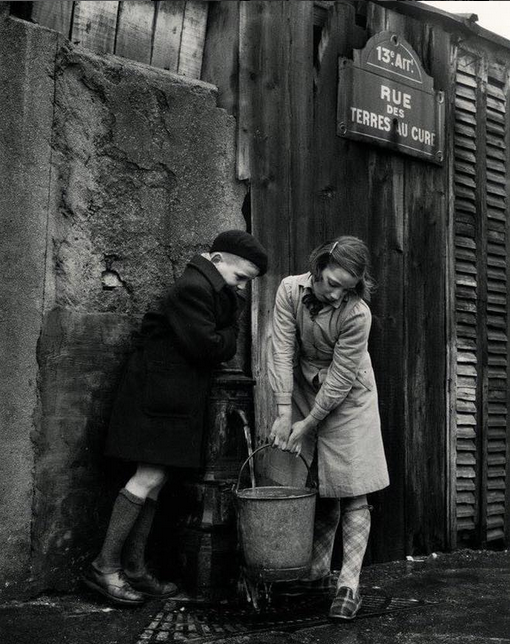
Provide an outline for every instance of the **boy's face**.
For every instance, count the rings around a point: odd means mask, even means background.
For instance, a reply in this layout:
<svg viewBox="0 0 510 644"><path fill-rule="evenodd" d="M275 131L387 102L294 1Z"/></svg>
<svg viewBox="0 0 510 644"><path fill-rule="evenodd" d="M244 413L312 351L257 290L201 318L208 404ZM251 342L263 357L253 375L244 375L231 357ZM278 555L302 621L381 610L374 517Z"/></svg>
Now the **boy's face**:
<svg viewBox="0 0 510 644"><path fill-rule="evenodd" d="M236 290L243 290L251 280L258 276L259 272L258 268L250 261L235 255L228 253L221 253L217 252L212 255L211 259L217 269L220 273L227 284Z"/></svg>

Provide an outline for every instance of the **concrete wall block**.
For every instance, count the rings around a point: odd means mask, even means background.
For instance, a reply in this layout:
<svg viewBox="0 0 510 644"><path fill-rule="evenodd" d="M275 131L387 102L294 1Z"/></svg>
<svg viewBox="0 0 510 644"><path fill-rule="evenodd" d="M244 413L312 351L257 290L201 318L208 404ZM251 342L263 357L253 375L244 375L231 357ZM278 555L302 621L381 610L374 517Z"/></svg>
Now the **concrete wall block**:
<svg viewBox="0 0 510 644"><path fill-rule="evenodd" d="M205 249L220 230L244 226L241 208L246 188L235 180L235 123L216 103L215 87L112 56L104 58L73 47L55 32L8 16L5 2L0 5L0 173L2 184L0 195L0 266L0 352L3 368L0 377L0 437L2 444L0 459L0 580L12 588L32 584L33 589L72 587L79 568L99 546L114 494L110 466L103 460L102 452L112 400L132 334L146 308L175 280L192 254Z"/></svg>
<svg viewBox="0 0 510 644"><path fill-rule="evenodd" d="M0 22L0 173L2 188L0 192L0 303L0 357L2 368L0 375L0 492L0 593L21 585L29 576L31 509L33 490L33 450L30 437L38 401L36 348L41 328L45 294L45 270L49 191L55 55L58 45L58 34L8 17L5 10L8 3L2 3Z"/></svg>
<svg viewBox="0 0 510 644"><path fill-rule="evenodd" d="M36 455L33 536L33 575L39 585L64 589L72 588L81 565L99 548L113 495L102 453L113 396L132 334L146 308L161 296L180 273L190 256L205 249L220 230L244 226L241 208L246 189L235 180L234 120L216 106L216 91L212 86L114 57L101 57L65 44L58 53L55 72L55 100L51 194L51 267L46 280L54 295L54 309L47 308L39 345L41 420L33 438Z"/></svg>
<svg viewBox="0 0 510 644"><path fill-rule="evenodd" d="M130 63L114 57L99 57L81 50L64 48L60 52L56 74L55 157L60 183L58 210L59 219L54 249L57 271L57 304L139 314L173 282L192 253L204 249L220 230L230 227L245 227L240 208L245 189L234 178L234 120L215 106L215 88L203 83L188 81L164 71Z"/></svg>

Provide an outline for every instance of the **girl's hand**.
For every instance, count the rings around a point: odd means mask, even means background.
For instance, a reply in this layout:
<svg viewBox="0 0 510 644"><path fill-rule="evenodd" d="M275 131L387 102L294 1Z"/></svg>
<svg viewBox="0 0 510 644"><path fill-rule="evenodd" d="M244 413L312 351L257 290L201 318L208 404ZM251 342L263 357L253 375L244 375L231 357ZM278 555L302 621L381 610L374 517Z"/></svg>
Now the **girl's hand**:
<svg viewBox="0 0 510 644"><path fill-rule="evenodd" d="M288 409L280 410L279 408L278 416L274 422L269 436L269 440L273 446L285 450L287 449L287 444L291 430L291 409L289 405Z"/></svg>
<svg viewBox="0 0 510 644"><path fill-rule="evenodd" d="M302 448L303 439L314 430L318 423L316 419L311 416L307 416L304 420L296 422L292 426L291 433L287 445L287 450L294 453L298 456L301 452Z"/></svg>

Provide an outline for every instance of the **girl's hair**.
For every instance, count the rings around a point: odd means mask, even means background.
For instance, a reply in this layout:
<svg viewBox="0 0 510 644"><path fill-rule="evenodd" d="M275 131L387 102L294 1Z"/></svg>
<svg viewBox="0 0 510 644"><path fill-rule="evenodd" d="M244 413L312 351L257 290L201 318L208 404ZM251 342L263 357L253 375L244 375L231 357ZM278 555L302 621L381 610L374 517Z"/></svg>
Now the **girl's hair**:
<svg viewBox="0 0 510 644"><path fill-rule="evenodd" d="M355 288L356 293L365 300L369 302L371 294L375 288L375 283L370 274L370 258L368 248L362 240L352 236L340 236L321 245L313 250L309 258L310 270L315 281L321 281L323 270L330 265L337 265L359 280Z"/></svg>

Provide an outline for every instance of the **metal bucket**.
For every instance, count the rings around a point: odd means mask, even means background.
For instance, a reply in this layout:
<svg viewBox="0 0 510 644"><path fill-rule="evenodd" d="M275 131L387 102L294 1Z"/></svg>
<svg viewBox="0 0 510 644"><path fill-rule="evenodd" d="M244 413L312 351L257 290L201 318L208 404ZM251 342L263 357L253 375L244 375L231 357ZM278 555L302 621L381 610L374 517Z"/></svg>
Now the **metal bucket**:
<svg viewBox="0 0 510 644"><path fill-rule="evenodd" d="M314 520L317 490L312 488L303 488L283 486L267 486L239 489L242 471L253 456L271 445L264 445L253 452L244 462L239 473L235 494L238 516L238 534L245 567L248 575L267 582L293 580L306 576L311 564ZM309 466L304 458L300 455L308 470Z"/></svg>

